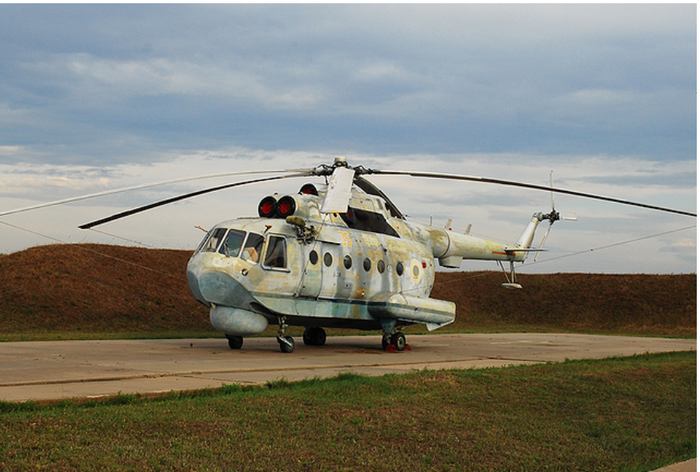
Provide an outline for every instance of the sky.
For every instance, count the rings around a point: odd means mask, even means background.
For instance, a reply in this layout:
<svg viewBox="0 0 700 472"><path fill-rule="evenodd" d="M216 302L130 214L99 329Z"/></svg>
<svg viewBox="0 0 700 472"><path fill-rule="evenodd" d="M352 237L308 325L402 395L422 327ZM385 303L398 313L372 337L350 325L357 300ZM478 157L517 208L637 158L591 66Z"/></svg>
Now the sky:
<svg viewBox="0 0 700 472"><path fill-rule="evenodd" d="M64 199L138 185L215 174L314 167L344 155L351 164L390 170L447 172L548 185L551 171L556 186L695 212L697 205L697 8L695 4L625 4L261 5L118 5L0 4L0 213ZM217 222L241 216L256 216L257 203L269 193L295 193L307 179L244 186L181 202L86 231L77 225L140 205L204 187L244 180L250 176L231 176L180 182L0 216L0 254L44 244L92 242L194 250L204 234L194 226L212 227ZM696 218L559 195L554 200L561 214L578 220L557 222L537 263L522 265L521 273L589 272L604 273L696 273L697 264ZM481 184L400 177L371 177L413 222L472 229L473 235L513 244L534 212L551 209L550 193ZM496 263L464 262L461 270L496 270Z"/></svg>

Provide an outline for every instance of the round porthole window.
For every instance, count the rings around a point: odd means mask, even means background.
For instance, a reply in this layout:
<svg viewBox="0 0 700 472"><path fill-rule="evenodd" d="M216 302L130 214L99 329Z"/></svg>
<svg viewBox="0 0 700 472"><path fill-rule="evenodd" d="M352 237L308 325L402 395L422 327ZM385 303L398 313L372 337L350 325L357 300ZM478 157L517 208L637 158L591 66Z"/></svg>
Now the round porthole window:
<svg viewBox="0 0 700 472"><path fill-rule="evenodd" d="M380 274L383 274L386 268L386 265L384 261L383 260L379 260L377 264L377 269Z"/></svg>
<svg viewBox="0 0 700 472"><path fill-rule="evenodd" d="M369 258L365 258L363 262L363 267L366 272L369 272L371 269L371 261Z"/></svg>
<svg viewBox="0 0 700 472"><path fill-rule="evenodd" d="M417 283L421 280L422 272L420 264L417 260L413 260L411 263L410 274L411 277L414 282Z"/></svg>
<svg viewBox="0 0 700 472"><path fill-rule="evenodd" d="M329 253L325 253L324 258L324 264L328 267L330 267L332 265L333 261L333 256Z"/></svg>
<svg viewBox="0 0 700 472"><path fill-rule="evenodd" d="M314 250L310 252L309 259L311 263L311 264L315 265L318 263L319 257L318 252Z"/></svg>
<svg viewBox="0 0 700 472"><path fill-rule="evenodd" d="M396 272L399 276L403 275L404 269L403 263L402 262L398 262L396 265Z"/></svg>
<svg viewBox="0 0 700 472"><path fill-rule="evenodd" d="M346 255L343 260L344 267L349 270L352 266L352 260L351 256L347 255Z"/></svg>

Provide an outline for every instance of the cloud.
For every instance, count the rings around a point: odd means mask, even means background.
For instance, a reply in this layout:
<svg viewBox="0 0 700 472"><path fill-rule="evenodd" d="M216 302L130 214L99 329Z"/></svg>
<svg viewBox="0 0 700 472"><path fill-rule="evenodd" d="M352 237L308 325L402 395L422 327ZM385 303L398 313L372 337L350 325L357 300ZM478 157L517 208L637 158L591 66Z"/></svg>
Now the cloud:
<svg viewBox="0 0 700 472"><path fill-rule="evenodd" d="M77 230L78 225L134 207L198 189L248 178L238 176L177 183L14 215L2 220L63 240L123 243L138 241L157 247L194 248L201 235L191 229L196 225L208 227L222 220L240 216L255 216L260 198L275 192L282 194L296 193L304 182L323 179L304 178L241 187L159 208L98 228L112 236ZM242 148L183 153L176 158L152 163L115 165L108 168L84 166L42 165L0 166L3 210L110 189L199 175L296 167L309 167L332 162L333 156L304 152L271 151ZM550 210L550 196L546 193L484 184L389 176L369 176L413 221L428 224L432 216L435 225L443 226L448 218L453 219L452 228L461 232L471 223L473 235L512 244L525 226L533 212ZM565 196L556 196L557 209L564 215L579 217L577 222L558 222L548 240L549 251L541 260L634 240L696 223L693 219ZM560 262L553 262L522 269L529 271L688 272L695 270L694 249L684 244L694 231L686 231L675 235L667 235L650 246L646 242L631 251L596 251L593 256L566 257ZM489 176L548 185L549 161L538 162L531 156L502 155L492 163L486 155L413 155L384 157L373 155L354 154L347 156L350 164L385 169L427 170ZM579 159L577 166L555 173L555 182L568 181L636 174L639 166L637 161L621 160L608 169L595 156ZM677 208L684 199L694 202L695 188L676 187L666 176L674 167L647 164L659 177L658 194L644 196L657 204L658 195L674 195L669 205ZM20 231L0 228L3 252L21 249L33 239ZM625 183L618 185L612 180L596 184L614 196L633 197L638 189ZM464 269L474 268L473 263L465 263ZM35 243L47 243L39 237Z"/></svg>
<svg viewBox="0 0 700 472"><path fill-rule="evenodd" d="M4 45L1 88L9 110L6 140L29 139L30 128L55 144L83 143L80 159L107 160L93 134L100 133L115 150L113 159L127 159L132 150L122 144L127 140L146 146L203 148L205 144L294 149L313 141L317 152L340 148L364 152L506 152L526 149L549 153L632 152L662 159L682 159L694 153L695 26L693 5L77 5L3 5ZM53 160L68 158L55 146Z"/></svg>
<svg viewBox="0 0 700 472"><path fill-rule="evenodd" d="M279 5L67 5L3 4L0 13L0 210L142 183L226 171L313 166L339 155L368 167L453 172L546 184L553 169L555 185L691 210L696 207L697 143L696 6L691 4L607 4ZM456 228L474 224L474 231L499 240L516 238L532 212L549 208L549 195L483 185L455 185L420 179L375 178L401 209L420 220L454 218ZM114 227L131 238L158 244L189 245L189 235L178 221L212 224L226 215L255 214L258 200L268 191L295 192L300 182L282 182L272 187L247 187L174 206ZM602 232L619 241L677 223L651 214L557 195L557 207L580 216L578 224L557 226L565 243L594 247ZM47 217L17 216L12 220L50 232L61 226L65 238L86 238L73 227L94 217L190 190L211 181L175 184L71 205ZM649 254L634 263L664 267L661 246L643 246ZM626 264L617 253L602 265ZM16 247L27 241L2 235ZM684 271L695 265L673 259ZM685 246L670 238L668 247ZM211 179L212 186L227 179Z"/></svg>

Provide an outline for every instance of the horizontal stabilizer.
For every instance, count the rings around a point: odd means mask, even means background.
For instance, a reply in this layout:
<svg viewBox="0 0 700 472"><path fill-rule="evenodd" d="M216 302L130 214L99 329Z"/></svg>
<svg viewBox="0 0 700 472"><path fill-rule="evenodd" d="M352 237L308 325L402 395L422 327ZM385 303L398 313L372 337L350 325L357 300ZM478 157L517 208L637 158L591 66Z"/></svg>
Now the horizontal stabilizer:
<svg viewBox="0 0 700 472"><path fill-rule="evenodd" d="M548 251L545 249L541 249L529 247L530 248L519 248L505 247L504 250L506 252L541 252Z"/></svg>

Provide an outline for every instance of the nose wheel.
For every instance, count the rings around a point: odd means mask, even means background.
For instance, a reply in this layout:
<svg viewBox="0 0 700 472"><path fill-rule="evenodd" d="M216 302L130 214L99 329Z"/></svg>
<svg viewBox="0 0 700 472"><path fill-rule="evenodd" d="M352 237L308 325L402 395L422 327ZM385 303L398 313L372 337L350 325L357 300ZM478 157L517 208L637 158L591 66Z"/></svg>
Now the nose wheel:
<svg viewBox="0 0 700 472"><path fill-rule="evenodd" d="M291 353L294 351L295 345L294 339L290 336L281 337L281 336L277 338L278 344L279 342L281 352L286 353Z"/></svg>
<svg viewBox="0 0 700 472"><path fill-rule="evenodd" d="M288 326L286 323L286 317L278 317L280 329L279 327L277 340L279 344L281 352L286 353L291 353L294 351L295 345L294 339L290 336L284 336L285 331Z"/></svg>

